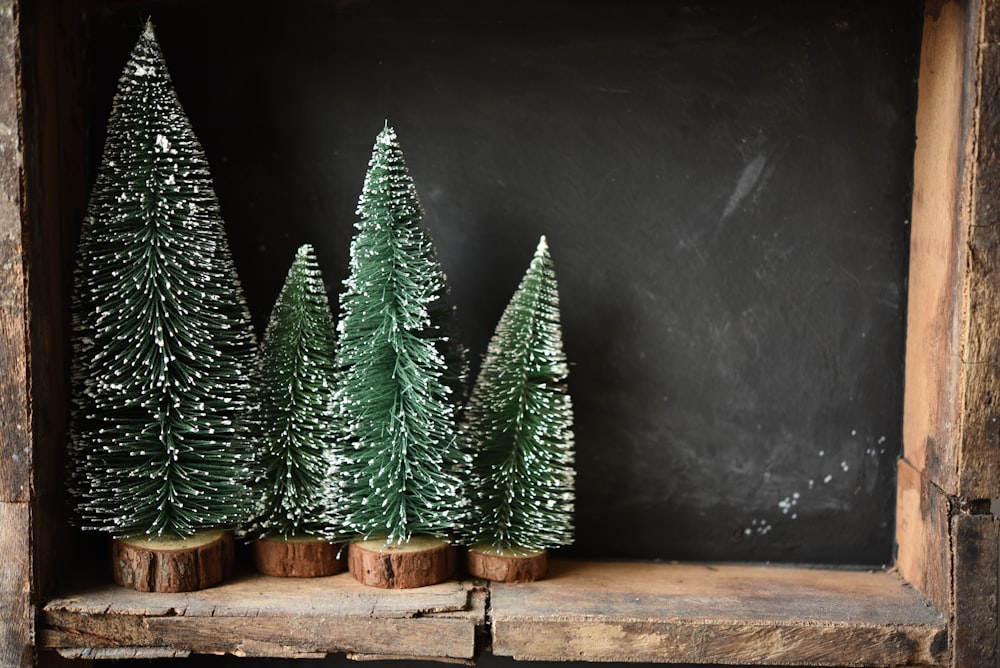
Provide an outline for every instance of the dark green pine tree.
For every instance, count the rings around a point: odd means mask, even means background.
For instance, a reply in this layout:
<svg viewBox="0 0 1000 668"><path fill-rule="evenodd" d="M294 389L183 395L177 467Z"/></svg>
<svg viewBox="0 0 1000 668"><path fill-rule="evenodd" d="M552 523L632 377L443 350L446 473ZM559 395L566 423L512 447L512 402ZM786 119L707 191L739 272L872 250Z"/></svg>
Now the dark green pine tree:
<svg viewBox="0 0 1000 668"><path fill-rule="evenodd" d="M542 237L528 270L498 324L467 405L462 426L462 439L473 456L471 493L473 509L465 533L469 545L506 550L540 550L568 544L573 540L574 463L571 402L565 383L569 370L563 350L556 280L546 240Z"/></svg>
<svg viewBox="0 0 1000 668"><path fill-rule="evenodd" d="M103 161L91 195L79 243L73 299L73 368L74 410L71 429L71 487L77 499L80 522L86 528L108 531L117 536L160 535L187 536L200 529L233 527L247 517L250 447L247 438L249 380L256 346L247 308L229 250L206 158L178 101L151 25L147 23L121 75L108 126Z"/></svg>
<svg viewBox="0 0 1000 668"><path fill-rule="evenodd" d="M358 206L357 230L351 245L350 271L341 298L338 351L338 404L345 435L343 503L347 525L366 538L385 537L388 543L403 543L415 534L445 536L459 525L464 512L461 472L468 468L455 440L455 406L449 385L454 379L443 352L449 346L433 317L446 293L446 279L435 257L431 241L421 224L422 210L394 131L388 125L377 137Z"/></svg>
<svg viewBox="0 0 1000 668"><path fill-rule="evenodd" d="M337 534L336 500L340 493L335 451L337 428L333 401L335 377L335 331L328 298L312 247L304 244L298 251L274 307L259 350L255 387L258 407L257 436L260 440L253 468L254 478L252 495L257 502L247 533L255 537L331 536Z"/></svg>

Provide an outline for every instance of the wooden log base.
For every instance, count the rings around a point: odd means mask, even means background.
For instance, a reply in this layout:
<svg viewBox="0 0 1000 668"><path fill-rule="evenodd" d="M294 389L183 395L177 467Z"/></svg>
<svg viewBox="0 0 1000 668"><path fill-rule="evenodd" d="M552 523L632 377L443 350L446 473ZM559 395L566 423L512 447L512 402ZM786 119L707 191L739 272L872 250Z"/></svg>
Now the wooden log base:
<svg viewBox="0 0 1000 668"><path fill-rule="evenodd" d="M226 531L200 533L187 538L165 537L138 537L113 539L113 568L115 582L119 585L146 592L175 593L203 589L219 583L231 574L233 566L234 547L232 534Z"/></svg>
<svg viewBox="0 0 1000 668"><path fill-rule="evenodd" d="M465 562L466 570L471 576L498 582L514 583L531 582L544 578L548 570L548 550L505 549L481 544L469 548L466 553Z"/></svg>
<svg viewBox="0 0 1000 668"><path fill-rule="evenodd" d="M286 538L267 538L256 540L253 545L255 567L257 571L266 575L285 577L319 577L333 575L340 572L344 566L339 557L341 546L329 542L323 539L309 536Z"/></svg>
<svg viewBox="0 0 1000 668"><path fill-rule="evenodd" d="M384 538L355 542L350 545L348 558L350 572L361 583L370 586L393 589L415 588L439 583L453 577L457 561L455 548L443 540L424 536L414 536L407 543L400 545L387 544Z"/></svg>

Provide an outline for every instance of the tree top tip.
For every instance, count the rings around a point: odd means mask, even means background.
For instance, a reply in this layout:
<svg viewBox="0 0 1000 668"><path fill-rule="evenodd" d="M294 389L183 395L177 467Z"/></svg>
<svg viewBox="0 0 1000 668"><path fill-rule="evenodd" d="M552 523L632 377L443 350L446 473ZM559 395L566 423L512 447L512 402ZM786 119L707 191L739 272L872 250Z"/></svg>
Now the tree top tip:
<svg viewBox="0 0 1000 668"><path fill-rule="evenodd" d="M396 143L396 132L392 127L388 125L388 121L386 120L383 130L381 130L377 138L377 143L389 145Z"/></svg>

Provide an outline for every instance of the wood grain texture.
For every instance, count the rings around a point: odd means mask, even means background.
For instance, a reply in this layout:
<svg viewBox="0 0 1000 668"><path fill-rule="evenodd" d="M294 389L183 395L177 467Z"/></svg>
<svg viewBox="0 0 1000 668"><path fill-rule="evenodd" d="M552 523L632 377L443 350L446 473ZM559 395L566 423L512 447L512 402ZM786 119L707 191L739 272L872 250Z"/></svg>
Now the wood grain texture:
<svg viewBox="0 0 1000 668"><path fill-rule="evenodd" d="M983 499L1000 496L1000 454L995 437L1000 389L1000 310L996 307L1000 290L1000 194L995 187L1000 177L1000 155L996 146L1000 130L1000 103L994 94L1000 84L1000 55L996 31L998 7L995 0L938 2L928 5L923 39L919 87L912 220L904 414L904 456L949 495Z"/></svg>
<svg viewBox="0 0 1000 668"><path fill-rule="evenodd" d="M19 137L17 70L17 27L11 0L2 0L0 4L0 423L3 437L0 441L0 502L27 502L32 496L32 457L30 427L26 326L27 318L27 299L21 240L20 185L22 164Z"/></svg>
<svg viewBox="0 0 1000 668"><path fill-rule="evenodd" d="M957 490L957 463L954 445L960 438L961 337L962 333L961 306L967 227L960 221L961 201L965 194L965 160L971 113L965 93L969 54L968 15L966 2L935 2L928 5L923 34L918 92L910 254L904 406L904 449L906 458L946 490Z"/></svg>
<svg viewBox="0 0 1000 668"><path fill-rule="evenodd" d="M548 569L548 553L545 549L540 552L523 556L516 556L491 553L473 548L469 548L465 553L465 567L468 574L474 577L494 581L511 583L536 581L545 577Z"/></svg>
<svg viewBox="0 0 1000 668"><path fill-rule="evenodd" d="M904 460L899 460L898 471L896 525L897 556L895 565L900 574L938 610L946 615L951 609L951 571L952 567L951 540L949 524L952 504L951 499L911 464Z"/></svg>
<svg viewBox="0 0 1000 668"><path fill-rule="evenodd" d="M1000 526L996 517L988 514L969 514L959 511L951 521L954 549L954 572L952 636L953 667L958 668L969 666L997 666L997 634L998 550L1000 543Z"/></svg>
<svg viewBox="0 0 1000 668"><path fill-rule="evenodd" d="M743 566L714 566L682 564L570 562L555 560L547 580L526 584L492 584L490 591L493 653L522 659L616 661L768 663L807 665L947 665L947 623L894 573ZM183 594L149 594L103 585L80 588L76 594L51 601L42 612L39 645L73 657L86 647L100 651L94 656L168 656L182 653L223 652L246 656L306 657L341 651L366 658L393 656L471 660L476 654L476 633L486 625L486 592L461 581L408 590L375 589L361 585L348 574L310 580L245 576L213 589Z"/></svg>
<svg viewBox="0 0 1000 668"><path fill-rule="evenodd" d="M753 664L904 666L947 664L947 627L944 619L928 606L895 573L719 565L567 562L553 559L548 579L533 583L512 585L494 583L491 587L493 653L523 660L565 660Z"/></svg>
<svg viewBox="0 0 1000 668"><path fill-rule="evenodd" d="M897 566L901 574L950 618L954 666L996 665L997 534L993 517L965 512L1000 494L1000 450L996 438L1000 405L1000 190L1000 103L995 92L1000 88L1000 4L995 0L949 1L927 3L919 84L913 206L904 417L904 462L900 462L897 499Z"/></svg>
<svg viewBox="0 0 1000 668"><path fill-rule="evenodd" d="M27 502L32 496L32 460L26 360L24 276L21 265L19 242L0 236L0 424L4 433L0 445L0 502ZM0 194L0 209L2 209L2 194Z"/></svg>
<svg viewBox="0 0 1000 668"><path fill-rule="evenodd" d="M3 551L3 561L0 567L0 666L28 668L33 662L34 609L31 599L30 505L26 503L13 503L0 501L0 547Z"/></svg>
<svg viewBox="0 0 1000 668"><path fill-rule="evenodd" d="M137 538L115 539L112 545L113 574L116 584L145 592L172 593L192 591L214 586L230 575L233 569L234 551L233 538L231 532L208 532L204 534L196 534L187 540L172 540Z"/></svg>
<svg viewBox="0 0 1000 668"><path fill-rule="evenodd" d="M18 70L19 51L18 26L14 0L0 0L0 550L4 555L0 573L0 665L26 668L34 664L34 579L32 569L32 515L33 483L27 337L27 295L22 250L21 194L22 160L20 129Z"/></svg>
<svg viewBox="0 0 1000 668"><path fill-rule="evenodd" d="M996 33L1000 12L1000 4L995 0L980 0L977 5L975 41L977 46L971 91L973 109L971 135L968 211L963 221L968 225L965 282L963 293L962 388L962 437L958 451L958 485L955 494L972 499L991 499L1000 495L1000 446L996 438L1000 405L1000 258L1000 104L997 93L1000 88L1000 33Z"/></svg>
<svg viewBox="0 0 1000 668"><path fill-rule="evenodd" d="M230 653L242 656L314 657L338 651L366 655L403 655L447 659L471 659L475 653L475 633L485 618L485 602L468 583L452 582L411 590L382 590L363 586L346 573L335 576L308 580L245 575L219 587L185 594L150 594L105 585L83 588L75 595L50 601L43 611L39 644L67 655L87 647L120 651L139 651L160 657L172 652Z"/></svg>
<svg viewBox="0 0 1000 668"><path fill-rule="evenodd" d="M283 577L317 577L333 575L341 571L343 566L340 554L342 547L320 539L294 539L290 540L274 539L258 539L253 545L255 568L262 574Z"/></svg>
<svg viewBox="0 0 1000 668"><path fill-rule="evenodd" d="M457 564L456 549L445 541L424 537L414 537L407 543L400 546L386 545L383 539L356 542L350 544L348 554L349 570L358 581L368 586L395 589L417 588L440 583L455 575Z"/></svg>

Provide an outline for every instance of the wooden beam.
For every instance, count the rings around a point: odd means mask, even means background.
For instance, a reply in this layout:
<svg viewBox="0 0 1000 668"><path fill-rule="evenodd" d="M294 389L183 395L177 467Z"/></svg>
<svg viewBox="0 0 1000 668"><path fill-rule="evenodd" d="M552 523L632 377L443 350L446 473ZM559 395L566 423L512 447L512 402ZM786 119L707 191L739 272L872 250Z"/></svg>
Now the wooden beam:
<svg viewBox="0 0 1000 668"><path fill-rule="evenodd" d="M383 590L361 586L348 574L305 580L247 574L218 588L183 594L148 594L103 584L79 588L74 594L48 602L41 615L40 645L68 657L110 658L183 656L195 653L229 653L243 656L316 657L339 651L360 658L414 657L466 662L477 655L477 634L492 630L492 653L521 659L664 662L776 663L805 665L948 666L948 625L894 572L699 564L555 562L546 580L520 585L492 584L488 592L459 581L412 590Z"/></svg>
<svg viewBox="0 0 1000 668"><path fill-rule="evenodd" d="M31 525L33 492L31 432L26 329L27 297L23 262L21 208L22 163L18 77L18 24L14 0L0 0L0 550L3 554L0 575L0 665L26 668L34 663L33 639L34 623Z"/></svg>
<svg viewBox="0 0 1000 668"><path fill-rule="evenodd" d="M951 444L958 441L960 430L959 397L960 390L961 288L964 278L964 255L966 227L959 223L960 200L964 192L963 174L971 114L965 88L970 33L967 3L932 0L927 3L921 50L916 126L917 136L914 164L904 405L904 456L918 470L924 472L946 490L957 490L957 461Z"/></svg>
<svg viewBox="0 0 1000 668"><path fill-rule="evenodd" d="M968 227L962 311L963 319L961 386L961 438L958 444L956 495L970 499L990 499L1000 496L1000 446L996 437L1000 426L1000 269L1000 116L1000 0L980 0L970 41L974 41L974 68L967 75L973 107L972 126L969 130L968 205L962 209L961 223Z"/></svg>
<svg viewBox="0 0 1000 668"><path fill-rule="evenodd" d="M1000 385L1000 310L1000 194L996 186L1000 173L1000 153L995 149L1000 130L1000 102L997 98L1000 70L997 0L933 0L927 3L919 76L911 242L904 412L904 457L949 495L977 499L996 498L1000 493L1000 453L996 439Z"/></svg>
<svg viewBox="0 0 1000 668"><path fill-rule="evenodd" d="M0 547L3 551L3 561L0 567L0 644L0 665L27 668L33 665L34 608L32 604L30 542L30 505L26 503L15 503L0 501Z"/></svg>
<svg viewBox="0 0 1000 668"><path fill-rule="evenodd" d="M522 660L564 661L568 660L694 663L899 666L948 664L947 624L895 573L723 565L567 562L555 560L547 579L520 585L491 584L492 653Z"/></svg>
<svg viewBox="0 0 1000 668"><path fill-rule="evenodd" d="M322 578L277 578L250 574L213 589L181 594L143 593L104 584L86 588L80 593L51 601L43 609L39 646L58 650L63 656L118 657L129 655L152 657L178 656L201 652L254 656L314 658L341 651L362 656L406 656L447 660L471 661L476 655L476 633L486 621L485 599L471 584L456 581L410 590L385 590L362 586L348 573Z"/></svg>
<svg viewBox="0 0 1000 668"><path fill-rule="evenodd" d="M961 509L952 519L952 534L955 547L952 634L953 667L958 668L969 666L997 666L997 630L998 560L998 546L1000 542L1000 527L997 518L988 514L972 514Z"/></svg>
<svg viewBox="0 0 1000 668"><path fill-rule="evenodd" d="M12 0L0 0L0 427L2 431L0 465L0 502L28 502L32 497L32 456L29 411L26 328L27 300L24 269L22 260L20 183L22 166L19 137L18 92L16 83L17 33Z"/></svg>
<svg viewBox="0 0 1000 668"><path fill-rule="evenodd" d="M930 0L926 3L918 96L904 409L904 462L900 462L897 498L897 569L913 586L948 616L954 667L997 664L997 528L988 501L1000 495L1000 336L1000 162L1000 0Z"/></svg>

